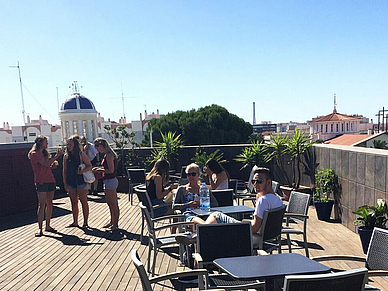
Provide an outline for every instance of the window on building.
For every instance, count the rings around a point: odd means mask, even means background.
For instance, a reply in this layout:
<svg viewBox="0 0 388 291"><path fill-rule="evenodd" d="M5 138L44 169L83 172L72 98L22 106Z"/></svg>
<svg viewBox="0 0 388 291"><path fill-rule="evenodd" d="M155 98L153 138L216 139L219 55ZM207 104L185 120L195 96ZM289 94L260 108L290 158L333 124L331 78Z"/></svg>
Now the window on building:
<svg viewBox="0 0 388 291"><path fill-rule="evenodd" d="M336 132L340 131L339 130L339 124L336 124Z"/></svg>
<svg viewBox="0 0 388 291"><path fill-rule="evenodd" d="M353 131L353 121L351 124L351 131Z"/></svg>
<svg viewBox="0 0 388 291"><path fill-rule="evenodd" d="M321 124L321 132L323 132L323 124Z"/></svg>
<svg viewBox="0 0 388 291"><path fill-rule="evenodd" d="M319 126L317 125L316 130L318 133L319 130Z"/></svg>
<svg viewBox="0 0 388 291"><path fill-rule="evenodd" d="M87 122L88 121L84 120L82 122L82 128L83 126L82 130L82 134L88 141L88 129Z"/></svg>
<svg viewBox="0 0 388 291"><path fill-rule="evenodd" d="M70 130L69 121L65 121L65 127L66 137L65 135L66 138L70 137Z"/></svg>
<svg viewBox="0 0 388 291"><path fill-rule="evenodd" d="M341 127L341 131L344 132L344 124L342 122Z"/></svg>
<svg viewBox="0 0 388 291"><path fill-rule="evenodd" d="M333 124L331 124L331 132L333 132Z"/></svg>
<svg viewBox="0 0 388 291"><path fill-rule="evenodd" d="M326 124L325 129L327 133L328 131L328 124Z"/></svg>
<svg viewBox="0 0 388 291"><path fill-rule="evenodd" d="M346 126L346 131L349 131L349 123L347 123Z"/></svg>

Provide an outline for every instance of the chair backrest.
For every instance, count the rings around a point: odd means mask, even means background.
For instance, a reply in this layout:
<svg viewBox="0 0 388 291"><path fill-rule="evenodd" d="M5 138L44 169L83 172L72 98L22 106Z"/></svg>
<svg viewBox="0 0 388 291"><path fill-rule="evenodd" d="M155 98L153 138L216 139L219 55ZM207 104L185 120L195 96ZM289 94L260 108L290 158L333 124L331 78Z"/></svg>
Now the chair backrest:
<svg viewBox="0 0 388 291"><path fill-rule="evenodd" d="M291 275L285 277L283 291L297 291L301 290L310 291L308 290L315 291L340 290L343 291L360 291L364 290L365 283L367 282L367 268L361 268L352 270L340 272L323 274L311 275Z"/></svg>
<svg viewBox="0 0 388 291"><path fill-rule="evenodd" d="M252 237L251 239L252 233L250 222L242 222L240 223L212 224L205 224L197 225L197 251L201 256L204 263L211 263L214 259L241 256L249 256L253 254Z"/></svg>
<svg viewBox="0 0 388 291"><path fill-rule="evenodd" d="M136 194L138 198L139 203L141 202L147 209L153 219L154 217L152 204L146 189L140 189L139 187L135 187L134 189Z"/></svg>
<svg viewBox="0 0 388 291"><path fill-rule="evenodd" d="M373 231L371 239L369 245L366 260L366 267L370 270L388 270L388 230L375 227Z"/></svg>
<svg viewBox="0 0 388 291"><path fill-rule="evenodd" d="M131 258L135 266L140 278L142 285L142 287L143 291L151 291L153 290L146 271L144 266L142 262L140 261L137 250L135 249L134 248L131 252Z"/></svg>
<svg viewBox="0 0 388 291"><path fill-rule="evenodd" d="M283 204L283 206L276 208L268 210L264 213L263 221L259 231L259 235L262 236L263 240L264 241L272 239L277 237L282 234L281 233L284 214L286 209L286 205Z"/></svg>
<svg viewBox="0 0 388 291"><path fill-rule="evenodd" d="M178 185L183 185L188 184L188 179L186 178L179 178Z"/></svg>
<svg viewBox="0 0 388 291"><path fill-rule="evenodd" d="M218 205L219 207L224 206L233 206L233 189L226 189L224 190L213 190L211 191L218 203Z"/></svg>
<svg viewBox="0 0 388 291"><path fill-rule="evenodd" d="M273 192L275 195L278 191L280 186L279 182L272 180L272 186Z"/></svg>
<svg viewBox="0 0 388 291"><path fill-rule="evenodd" d="M127 175L130 181L133 185L144 184L145 182L145 169L139 169L131 168L127 167L126 169Z"/></svg>
<svg viewBox="0 0 388 291"><path fill-rule="evenodd" d="M254 189L253 185L252 180L253 179L255 170L259 169L257 168L259 167L255 165L251 170L250 175L247 186L248 191L251 193L255 192L254 191Z"/></svg>
<svg viewBox="0 0 388 291"><path fill-rule="evenodd" d="M151 213L148 211L146 205L145 207L141 201L139 204L140 209L141 207L142 214L147 224L147 225L149 236L150 239L154 237L155 233L154 229L155 225L154 226L154 221L152 220Z"/></svg>
<svg viewBox="0 0 388 291"><path fill-rule="evenodd" d="M233 193L236 194L238 189L238 179L230 179L229 182L229 189L233 189Z"/></svg>
<svg viewBox="0 0 388 291"><path fill-rule="evenodd" d="M295 191L292 191L290 195L289 200L287 211L289 213L302 214L307 215L309 207L311 196L310 194L303 193Z"/></svg>

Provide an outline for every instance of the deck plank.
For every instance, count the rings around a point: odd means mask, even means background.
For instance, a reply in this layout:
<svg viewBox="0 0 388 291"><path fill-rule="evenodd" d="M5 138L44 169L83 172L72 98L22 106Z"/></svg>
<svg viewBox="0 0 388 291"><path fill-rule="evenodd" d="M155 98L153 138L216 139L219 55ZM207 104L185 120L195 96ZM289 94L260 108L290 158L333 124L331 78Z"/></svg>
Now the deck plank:
<svg viewBox="0 0 388 291"><path fill-rule="evenodd" d="M141 216L136 199L134 205L130 205L127 194L119 193L119 204L121 213L120 226L121 230L113 233L106 231L102 227L109 219L109 211L102 194L89 196L90 216L89 221L90 229L72 228L65 227L72 222L70 199L66 196L56 197L54 201L54 215L51 225L58 230L57 234L46 233L43 237L35 238L33 234L37 231L36 210L0 218L0 290L142 290L138 275L131 261L130 254L132 249L137 248L143 263L147 258L147 246L140 243ZM318 221L314 210L311 205L308 224L308 238L311 256L316 256L334 254L363 255L358 235L338 223L331 223ZM184 270L177 262L178 250L177 246L172 246L157 254L156 273L162 273ZM361 267L363 263L345 262L330 262L330 266L337 268L354 268ZM291 236L294 240L294 252L304 254L304 250L301 236ZM388 279L373 278L373 285L383 290L388 290ZM154 290L168 290L162 286L156 285ZM82 224L82 211L81 206L79 220ZM283 245L283 252L288 252L287 246Z"/></svg>

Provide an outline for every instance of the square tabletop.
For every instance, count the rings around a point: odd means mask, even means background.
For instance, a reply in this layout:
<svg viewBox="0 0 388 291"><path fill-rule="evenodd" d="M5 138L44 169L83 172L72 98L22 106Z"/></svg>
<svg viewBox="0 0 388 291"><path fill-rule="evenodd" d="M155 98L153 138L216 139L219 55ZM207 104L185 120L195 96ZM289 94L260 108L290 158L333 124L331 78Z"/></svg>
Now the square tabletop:
<svg viewBox="0 0 388 291"><path fill-rule="evenodd" d="M294 253L286 253L284 254L279 254L259 256L231 257L233 258L222 258L214 260L214 264L233 277L239 279L261 279L281 277L294 274L307 274L326 273L330 271L330 268L324 265L310 259L302 255Z"/></svg>
<svg viewBox="0 0 388 291"><path fill-rule="evenodd" d="M208 211L202 210L198 208L191 210L191 212L199 216L206 216L213 212L217 211L221 212L225 214L246 214L253 213L255 209L254 208L243 205L234 205L236 206L232 206L214 207L209 210L211 211Z"/></svg>

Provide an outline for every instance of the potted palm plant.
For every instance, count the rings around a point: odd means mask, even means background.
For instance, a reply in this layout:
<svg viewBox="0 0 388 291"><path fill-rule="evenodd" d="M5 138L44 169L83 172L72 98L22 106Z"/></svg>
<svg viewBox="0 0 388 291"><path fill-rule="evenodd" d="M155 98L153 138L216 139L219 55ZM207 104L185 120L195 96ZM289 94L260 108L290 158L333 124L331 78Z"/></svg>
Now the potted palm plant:
<svg viewBox="0 0 388 291"><path fill-rule="evenodd" d="M321 220L326 221L330 220L330 216L334 203L334 199L337 199L339 192L340 187L339 184L338 177L335 173L333 169L327 168L328 169L323 169L317 172L315 176L316 182L316 186L314 196L314 205L317 212L318 219Z"/></svg>
<svg viewBox="0 0 388 291"><path fill-rule="evenodd" d="M377 206L373 206L365 205L358 207L353 213L359 216L354 220L354 224L359 227L357 227L357 231L359 235L362 245L363 251L366 255L368 248L369 244L374 227L386 228L386 224L388 220L388 213L387 206L386 202L381 199L377 199Z"/></svg>

